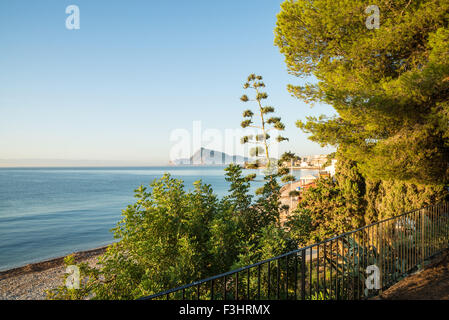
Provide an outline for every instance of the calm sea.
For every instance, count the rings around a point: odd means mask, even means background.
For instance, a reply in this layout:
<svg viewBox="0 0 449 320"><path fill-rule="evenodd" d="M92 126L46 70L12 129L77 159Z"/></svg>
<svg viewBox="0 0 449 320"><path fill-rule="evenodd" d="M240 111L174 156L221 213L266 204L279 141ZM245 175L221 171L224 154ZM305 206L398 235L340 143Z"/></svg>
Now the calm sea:
<svg viewBox="0 0 449 320"><path fill-rule="evenodd" d="M228 184L224 178L224 171L222 167L149 167L107 168L0 168L0 270L6 270L15 267L64 255L72 252L96 248L110 243L114 240L110 230L121 219L121 210L134 202L133 191L140 185L147 185L167 172L184 181L186 188L191 190L193 181L202 179L204 183L211 184L216 194L222 196L226 194ZM303 170L294 172L297 176L313 174L313 170ZM262 182L257 182L252 185L254 191Z"/></svg>

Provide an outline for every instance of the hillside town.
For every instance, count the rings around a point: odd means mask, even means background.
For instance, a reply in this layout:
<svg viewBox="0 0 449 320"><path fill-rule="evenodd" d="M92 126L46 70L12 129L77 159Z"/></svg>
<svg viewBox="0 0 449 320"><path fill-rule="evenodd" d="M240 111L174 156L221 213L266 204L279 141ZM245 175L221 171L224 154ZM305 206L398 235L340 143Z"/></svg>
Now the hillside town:
<svg viewBox="0 0 449 320"><path fill-rule="evenodd" d="M288 183L282 186L281 191L281 204L288 206L288 209L282 217L281 217L284 222L287 218L297 207L302 198L303 193L310 188L316 187L317 181L320 179L333 179L335 173L337 160L332 158L334 154L327 155L314 155L296 159L289 164L284 162L284 166L290 168L292 172L295 170L318 170L317 174L310 174L299 177L297 181Z"/></svg>

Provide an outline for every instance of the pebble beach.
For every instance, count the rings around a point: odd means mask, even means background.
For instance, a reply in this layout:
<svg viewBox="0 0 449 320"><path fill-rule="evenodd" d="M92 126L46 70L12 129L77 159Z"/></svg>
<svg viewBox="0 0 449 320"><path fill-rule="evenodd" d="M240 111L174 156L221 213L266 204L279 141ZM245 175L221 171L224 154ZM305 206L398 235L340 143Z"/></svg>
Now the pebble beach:
<svg viewBox="0 0 449 320"><path fill-rule="evenodd" d="M65 267L64 262L64 257L60 257L51 260L30 264L22 267L0 272L0 300L46 300L46 295L45 291L59 286L63 284L64 280ZM96 265L99 256L105 252L106 247L74 253L76 262L87 262L92 266Z"/></svg>

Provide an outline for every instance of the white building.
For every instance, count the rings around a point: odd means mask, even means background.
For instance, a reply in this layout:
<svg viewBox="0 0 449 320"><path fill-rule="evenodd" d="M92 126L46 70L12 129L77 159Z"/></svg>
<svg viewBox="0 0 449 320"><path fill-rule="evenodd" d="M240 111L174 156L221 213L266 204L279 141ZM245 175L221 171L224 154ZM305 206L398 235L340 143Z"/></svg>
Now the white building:
<svg viewBox="0 0 449 320"><path fill-rule="evenodd" d="M325 166L325 171L329 172L329 174L333 177L335 174L335 168L337 161L336 159L332 159L331 161L331 165L326 167Z"/></svg>
<svg viewBox="0 0 449 320"><path fill-rule="evenodd" d="M301 161L300 167L303 168L308 168L309 166L309 164L307 162L303 161L302 163Z"/></svg>
<svg viewBox="0 0 449 320"><path fill-rule="evenodd" d="M301 177L299 178L300 184L301 185L306 185L316 181L317 179L318 178L312 175L306 175L308 176Z"/></svg>

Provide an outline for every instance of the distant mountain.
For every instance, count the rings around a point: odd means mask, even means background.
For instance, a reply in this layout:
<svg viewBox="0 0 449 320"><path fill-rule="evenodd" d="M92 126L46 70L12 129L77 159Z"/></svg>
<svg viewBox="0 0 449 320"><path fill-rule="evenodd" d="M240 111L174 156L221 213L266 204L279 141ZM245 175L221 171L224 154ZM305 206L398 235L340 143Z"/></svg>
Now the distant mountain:
<svg viewBox="0 0 449 320"><path fill-rule="evenodd" d="M208 149L202 147L202 148L194 153L190 158L186 159L177 159L171 162L171 164L176 165L226 165L232 163L238 164L242 164L245 162L249 161L249 158L236 155L232 155L232 156L222 152Z"/></svg>

